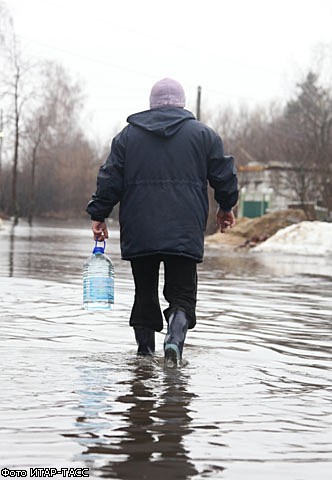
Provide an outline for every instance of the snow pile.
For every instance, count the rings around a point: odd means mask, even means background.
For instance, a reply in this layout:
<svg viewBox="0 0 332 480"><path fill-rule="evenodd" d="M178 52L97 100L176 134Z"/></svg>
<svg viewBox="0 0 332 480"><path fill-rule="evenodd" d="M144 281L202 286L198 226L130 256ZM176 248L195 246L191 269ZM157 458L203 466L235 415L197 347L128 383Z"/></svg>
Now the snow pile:
<svg viewBox="0 0 332 480"><path fill-rule="evenodd" d="M252 249L255 252L280 253L304 255L332 255L332 223L321 222L317 221L303 221L299 223L294 224L280 230L275 234L264 242Z"/></svg>

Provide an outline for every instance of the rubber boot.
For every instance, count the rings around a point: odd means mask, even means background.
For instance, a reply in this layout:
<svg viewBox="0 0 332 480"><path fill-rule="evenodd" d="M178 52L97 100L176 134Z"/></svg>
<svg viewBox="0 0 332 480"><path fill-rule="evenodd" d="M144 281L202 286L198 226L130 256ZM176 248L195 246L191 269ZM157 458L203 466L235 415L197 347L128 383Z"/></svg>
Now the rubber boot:
<svg viewBox="0 0 332 480"><path fill-rule="evenodd" d="M177 310L168 318L168 326L167 333L165 337L164 345L164 349L165 365L169 367L176 367L180 365L182 361L182 355L184 343L188 327L188 323L185 312L181 310Z"/></svg>
<svg viewBox="0 0 332 480"><path fill-rule="evenodd" d="M134 326L135 337L138 347L137 355L153 355L155 348L155 333L152 329L142 326Z"/></svg>

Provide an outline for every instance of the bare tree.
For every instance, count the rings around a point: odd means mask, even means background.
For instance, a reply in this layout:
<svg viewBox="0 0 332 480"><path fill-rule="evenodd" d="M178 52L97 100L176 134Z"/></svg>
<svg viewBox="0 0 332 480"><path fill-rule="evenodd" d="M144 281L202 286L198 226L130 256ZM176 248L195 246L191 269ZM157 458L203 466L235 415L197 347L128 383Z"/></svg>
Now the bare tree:
<svg viewBox="0 0 332 480"><path fill-rule="evenodd" d="M42 145L44 140L47 133L47 123L45 117L40 110L35 113L35 121L31 122L27 132L28 132L28 139L30 150L31 161L30 184L30 190L28 198L28 221L31 226L35 214L36 202L36 174L37 166L39 155L39 151Z"/></svg>
<svg viewBox="0 0 332 480"><path fill-rule="evenodd" d="M51 62L34 64L26 58L14 31L13 22L3 2L0 1L0 59L4 66L0 71L0 92L1 104L0 111L4 110L6 166L1 173L1 201L0 209L17 219L19 215L27 215L31 223L35 214L69 214L75 211L83 214L86 201L94 187L97 156L95 148L86 137L80 124L80 118L84 103L84 95L80 86L59 63ZM2 163L0 158L0 167L2 170Z"/></svg>
<svg viewBox="0 0 332 480"><path fill-rule="evenodd" d="M5 45L7 45L8 37L12 35L13 27L12 22L12 18L4 2L0 0L0 62L2 66L5 63L4 54ZM0 81L0 98L1 102L0 111L0 212L3 207L4 192L3 189L4 183L3 160L3 152L4 130L4 107L3 103L4 95L3 86ZM0 71L5 69L3 67Z"/></svg>
<svg viewBox="0 0 332 480"><path fill-rule="evenodd" d="M65 70L61 65L53 62L46 62L42 70L42 78L41 89L44 93L40 107L33 114L29 122L31 129L27 137L27 156L30 160L30 192L28 204L32 205L27 214L32 219L33 215L71 216L83 214L86 201L94 187L95 180L97 156L96 149L86 137L80 125L80 116L83 106L84 97L81 87Z"/></svg>
<svg viewBox="0 0 332 480"><path fill-rule="evenodd" d="M332 206L331 178L332 172L332 93L318 85L318 75L309 72L303 82L298 85L298 94L295 99L288 101L282 116L271 126L271 132L274 139L275 157L285 164L281 183L289 189L293 191L299 202L305 210L308 202L314 202L319 203L331 210Z"/></svg>
<svg viewBox="0 0 332 480"><path fill-rule="evenodd" d="M19 156L22 138L24 130L24 121L34 99L35 95L32 78L36 65L24 59L21 52L20 45L13 28L8 31L5 39L2 44L2 57L6 68L1 73L0 81L2 88L2 97L7 108L7 112L5 116L6 120L8 134L11 138L12 162L11 194L10 199L10 203L7 207L8 213L12 214L16 221L19 215L19 207L17 199L17 190L18 174Z"/></svg>

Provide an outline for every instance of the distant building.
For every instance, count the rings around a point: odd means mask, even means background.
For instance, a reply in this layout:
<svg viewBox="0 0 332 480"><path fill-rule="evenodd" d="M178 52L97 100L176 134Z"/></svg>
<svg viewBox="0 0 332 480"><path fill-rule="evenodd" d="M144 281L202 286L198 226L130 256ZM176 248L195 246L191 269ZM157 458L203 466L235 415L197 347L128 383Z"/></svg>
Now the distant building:
<svg viewBox="0 0 332 480"><path fill-rule="evenodd" d="M266 165L254 162L248 164L237 168L240 187L240 194L238 212L238 216L252 218L258 217L270 211L283 210L289 208L304 208L310 217L325 220L329 218L328 209L317 206L317 201L307 202L301 206L295 193L287 184L284 180L286 175L293 170L293 168L279 162L270 162Z"/></svg>
<svg viewBox="0 0 332 480"><path fill-rule="evenodd" d="M247 217L252 218L260 216L270 211L286 209L290 204L295 202L294 194L291 190L286 188L279 179L281 171L285 172L285 166L275 162L271 162L267 166L257 163L252 162L247 165L238 167L238 174L240 186L240 196L238 214L241 217Z"/></svg>

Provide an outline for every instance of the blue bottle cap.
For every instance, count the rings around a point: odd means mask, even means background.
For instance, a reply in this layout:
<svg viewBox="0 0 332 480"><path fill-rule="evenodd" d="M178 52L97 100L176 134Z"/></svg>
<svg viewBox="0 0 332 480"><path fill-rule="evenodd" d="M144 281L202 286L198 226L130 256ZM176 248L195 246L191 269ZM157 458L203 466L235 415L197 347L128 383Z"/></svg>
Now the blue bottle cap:
<svg viewBox="0 0 332 480"><path fill-rule="evenodd" d="M97 246L97 241L96 239L95 246L92 253L95 254L104 254L106 243L104 240L104 245L103 247L99 246Z"/></svg>

